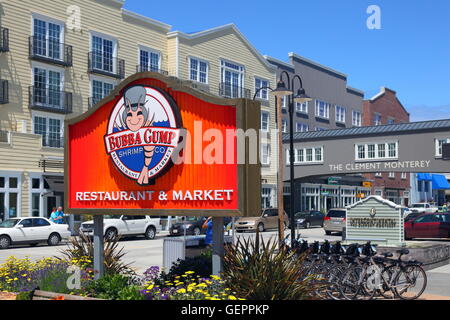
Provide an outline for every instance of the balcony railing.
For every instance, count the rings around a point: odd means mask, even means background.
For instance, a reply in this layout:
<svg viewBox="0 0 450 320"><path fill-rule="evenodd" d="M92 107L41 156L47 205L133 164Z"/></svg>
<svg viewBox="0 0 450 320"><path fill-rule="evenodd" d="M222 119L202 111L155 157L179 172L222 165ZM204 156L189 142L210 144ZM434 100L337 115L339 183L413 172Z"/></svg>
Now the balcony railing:
<svg viewBox="0 0 450 320"><path fill-rule="evenodd" d="M5 52L9 51L9 29L5 28L0 28L0 52Z"/></svg>
<svg viewBox="0 0 450 320"><path fill-rule="evenodd" d="M58 148L63 148L64 146L64 136L63 136L59 134L45 134L47 135L42 135L42 145L43 147Z"/></svg>
<svg viewBox="0 0 450 320"><path fill-rule="evenodd" d="M59 113L66 114L72 113L72 93L57 90L53 90L48 88L44 88L31 86L29 89L29 105L31 109L47 111Z"/></svg>
<svg viewBox="0 0 450 320"><path fill-rule="evenodd" d="M67 45L58 41L53 40L42 37L33 37L33 36L29 38L29 53L30 59L52 63L69 67L72 66L72 62L73 52L72 46Z"/></svg>
<svg viewBox="0 0 450 320"><path fill-rule="evenodd" d="M168 75L168 71L152 67L153 66L143 65L137 65L136 68L136 72L154 72L162 74L167 76Z"/></svg>
<svg viewBox="0 0 450 320"><path fill-rule="evenodd" d="M9 84L7 80L0 80L0 104L5 104L9 103Z"/></svg>
<svg viewBox="0 0 450 320"><path fill-rule="evenodd" d="M226 83L220 83L219 90L219 95L226 98L245 98L249 99L251 98L251 94L250 90L245 88L233 85Z"/></svg>
<svg viewBox="0 0 450 320"><path fill-rule="evenodd" d="M88 55L88 68L89 72L113 77L119 79L125 79L125 60L113 57L110 56L104 53L98 52L90 52Z"/></svg>

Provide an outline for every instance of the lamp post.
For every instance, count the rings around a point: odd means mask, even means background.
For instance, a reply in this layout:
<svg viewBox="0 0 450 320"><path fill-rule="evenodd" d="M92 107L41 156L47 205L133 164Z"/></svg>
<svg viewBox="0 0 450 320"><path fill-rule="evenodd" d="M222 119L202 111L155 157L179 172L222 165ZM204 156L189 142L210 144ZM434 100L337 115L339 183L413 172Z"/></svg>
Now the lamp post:
<svg viewBox="0 0 450 320"><path fill-rule="evenodd" d="M282 151L283 147L282 142L282 131L280 125L279 119L281 119L281 103L278 102L279 97L276 97L275 105L276 111L276 121L278 125L278 164L279 168L277 178L277 195L278 203L277 207L278 211L278 232L279 240L280 246L284 239L284 216L283 193L283 162ZM270 87L260 87L255 93L252 100L255 100L261 90L270 90L270 92L275 91Z"/></svg>
<svg viewBox="0 0 450 320"><path fill-rule="evenodd" d="M289 134L290 148L289 152L290 180L290 212L289 219L290 217L291 240L291 245L293 248L295 239L294 194L295 189L294 188L294 150L294 124L293 120L294 106L294 102L303 103L313 100L308 96L307 96L300 76L296 75L291 79L289 75L285 70L280 75L276 90L272 90L272 94L279 98L288 97L289 125L290 129ZM296 78L300 85L299 89L297 90L297 94L294 95L294 88ZM284 74L287 78L287 88L283 78Z"/></svg>

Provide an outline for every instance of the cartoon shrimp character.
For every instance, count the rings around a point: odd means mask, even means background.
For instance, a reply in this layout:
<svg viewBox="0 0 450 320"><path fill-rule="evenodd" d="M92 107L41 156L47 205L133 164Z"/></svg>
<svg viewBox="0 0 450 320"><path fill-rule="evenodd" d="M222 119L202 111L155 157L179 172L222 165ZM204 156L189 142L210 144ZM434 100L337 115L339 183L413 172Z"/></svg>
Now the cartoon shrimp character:
<svg viewBox="0 0 450 320"><path fill-rule="evenodd" d="M166 121L168 125L168 119L167 115L159 104L155 100L148 97L146 88L142 86L134 86L127 89L124 94L124 110L120 119L123 128L136 132L145 127L151 127L156 123L165 127ZM155 151L155 146L144 146L144 164L136 183L140 185L145 185L149 184L149 167Z"/></svg>

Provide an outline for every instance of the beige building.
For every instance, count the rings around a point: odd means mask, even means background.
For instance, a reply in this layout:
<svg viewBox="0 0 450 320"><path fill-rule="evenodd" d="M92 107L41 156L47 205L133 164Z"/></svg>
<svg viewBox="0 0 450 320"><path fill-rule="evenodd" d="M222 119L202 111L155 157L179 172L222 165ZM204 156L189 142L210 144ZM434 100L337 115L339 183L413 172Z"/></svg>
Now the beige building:
<svg viewBox="0 0 450 320"><path fill-rule="evenodd" d="M63 204L63 153L64 119L84 112L107 95L123 79L139 71L154 71L191 81L193 87L224 97L243 97L252 98L257 88L263 86L275 86L276 72L244 37L233 24L193 34L171 31L171 26L123 9L124 0L44 0L0 1L0 158L0 219L21 216L47 216L52 208ZM262 159L265 164L262 170L265 206L276 206L276 144L274 135L261 140ZM262 125L264 131L275 128L274 99L264 90L258 94L263 106Z"/></svg>

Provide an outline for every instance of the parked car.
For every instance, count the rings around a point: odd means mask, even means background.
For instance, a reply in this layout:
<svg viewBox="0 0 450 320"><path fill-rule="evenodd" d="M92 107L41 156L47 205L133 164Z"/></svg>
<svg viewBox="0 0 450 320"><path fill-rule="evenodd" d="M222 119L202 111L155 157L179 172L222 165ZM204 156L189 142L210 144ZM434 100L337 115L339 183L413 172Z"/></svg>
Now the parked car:
<svg viewBox="0 0 450 320"><path fill-rule="evenodd" d="M413 203L409 208L409 213L435 213L438 211L438 207L436 207L428 203Z"/></svg>
<svg viewBox="0 0 450 320"><path fill-rule="evenodd" d="M69 238L71 234L69 230L69 226L66 224L56 224L46 218L36 217L29 217L25 218L14 218L6 220L0 224L0 249L6 249L15 244L29 244L34 246L40 243L46 243L50 246L58 245L61 240Z"/></svg>
<svg viewBox="0 0 450 320"><path fill-rule="evenodd" d="M246 217L238 219L235 223L235 229L237 232L250 231L256 231L257 228L261 232L270 229L274 229L278 228L278 208L270 208L268 209L263 209L259 217ZM284 211L284 222L285 228L289 228L289 220L288 215Z"/></svg>
<svg viewBox="0 0 450 320"><path fill-rule="evenodd" d="M312 210L310 211L299 212L295 214L296 225L297 227L301 227L307 229L313 226L318 226L323 227L325 215L321 212Z"/></svg>
<svg viewBox="0 0 450 320"><path fill-rule="evenodd" d="M161 231L160 219L141 215L122 215L120 216L108 215L104 217L104 237L107 239L111 239L118 235L121 236L131 236L144 235L146 239L154 239L157 233ZM93 221L88 221L81 224L80 231L89 236L93 235L94 225Z"/></svg>
<svg viewBox="0 0 450 320"><path fill-rule="evenodd" d="M324 219L324 228L326 235L331 235L333 231L334 232L342 233L346 225L346 209L340 208L335 208L329 210L325 218Z"/></svg>
<svg viewBox="0 0 450 320"><path fill-rule="evenodd" d="M206 217L183 217L183 222L173 223L169 229L169 234L172 236L180 236L185 234L188 235L198 235L206 233L206 229L201 228L207 219ZM229 217L223 217L224 227L228 226L233 219ZM186 229L186 232L183 230Z"/></svg>
<svg viewBox="0 0 450 320"><path fill-rule="evenodd" d="M412 220L413 220L418 217L424 214L419 212L413 212L415 213L411 213L405 216L407 217L404 217L404 222L406 222Z"/></svg>
<svg viewBox="0 0 450 320"><path fill-rule="evenodd" d="M202 227L207 218L205 217L186 217L185 220L183 218L183 222L180 222L172 224L169 230L169 234L172 236L185 235L183 234L190 235L197 235L204 234L207 230L202 228Z"/></svg>
<svg viewBox="0 0 450 320"><path fill-rule="evenodd" d="M420 238L450 238L450 214L446 213L427 213L419 216L414 219L405 222L404 227L405 235L405 239Z"/></svg>

